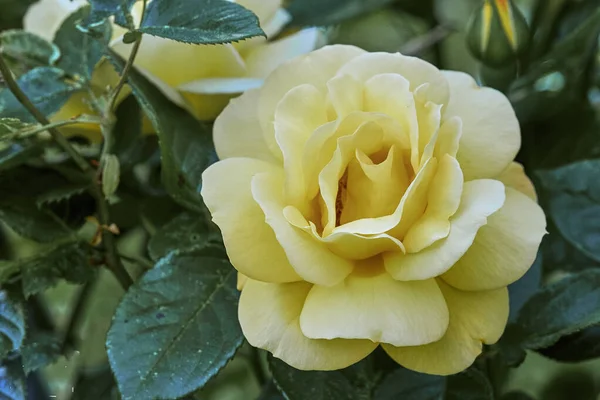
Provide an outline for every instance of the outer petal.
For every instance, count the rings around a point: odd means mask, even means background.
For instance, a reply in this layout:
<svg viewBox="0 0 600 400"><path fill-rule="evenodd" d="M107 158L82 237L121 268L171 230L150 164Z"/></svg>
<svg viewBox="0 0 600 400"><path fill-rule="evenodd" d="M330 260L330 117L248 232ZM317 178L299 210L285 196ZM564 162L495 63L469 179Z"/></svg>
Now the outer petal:
<svg viewBox="0 0 600 400"><path fill-rule="evenodd" d="M257 100L259 96L259 89L247 91L241 96L231 101L215 122L213 132L213 136L216 150L220 159L224 159L234 157L250 157L277 164L278 162L264 141L260 125L257 118Z"/></svg>
<svg viewBox="0 0 600 400"><path fill-rule="evenodd" d="M397 74L402 76L410 82L410 88L412 92L422 85L428 83L429 85L423 93L425 99L433 102L437 104L444 104L448 102L449 91L446 79L436 67L427 62L415 57L405 56L399 53L367 53L348 62L339 70L338 74L348 74L363 82L379 74Z"/></svg>
<svg viewBox="0 0 600 400"><path fill-rule="evenodd" d="M265 81L261 94L259 105L259 117L267 143L275 154L280 151L275 140L274 131L272 124L277 104L290 89L305 83L309 83L324 93L327 81L334 76L340 67L353 58L365 53L365 51L353 46L335 45L337 46L328 46L287 62L278 67Z"/></svg>
<svg viewBox="0 0 600 400"><path fill-rule="evenodd" d="M410 347L396 347L384 344L383 348L395 361L407 368L424 373L440 375L449 375L463 371L471 365L482 350L482 343L493 344L499 339L503 332L507 322L509 309L508 294L506 288L492 291L478 292L462 292L440 282L440 286L450 311L450 323L447 331L443 338L437 342L422 346Z"/></svg>
<svg viewBox="0 0 600 400"><path fill-rule="evenodd" d="M368 355L377 347L377 343L366 340L348 340L344 339L322 340L309 339L300 331L299 318L306 297L311 288L310 284L303 282L284 284L270 284L249 280L245 284L241 295L239 309L239 320L245 336L251 345L270 351L276 357L281 359L295 368L303 370L334 370L344 368L359 361Z"/></svg>
<svg viewBox="0 0 600 400"><path fill-rule="evenodd" d="M535 188L530 180L525 173L522 165L516 162L512 162L496 179L497 179L504 183L507 187L511 187L526 195L533 200L537 202L537 196Z"/></svg>
<svg viewBox="0 0 600 400"><path fill-rule="evenodd" d="M24 17L23 24L24 30L38 35L47 40L52 41L56 32L67 17L73 12L81 7L89 3L84 0L42 0L30 6ZM8 7L5 4L3 8Z"/></svg>
<svg viewBox="0 0 600 400"><path fill-rule="evenodd" d="M278 241L283 248L291 264L298 274L305 280L312 283L329 286L337 284L352 272L354 266L352 262L334 254L323 244L319 242L305 232L291 225L284 216L285 202L283 195L284 180L283 173L276 174L266 173L255 176L252 180L252 195L264 212L267 222L275 232ZM263 257L270 257L270 253L266 252Z"/></svg>
<svg viewBox="0 0 600 400"><path fill-rule="evenodd" d="M357 339L368 339L374 342L388 343L398 346L414 346L438 341L444 334L448 326L448 310L439 287L433 279L421 281L409 282L396 281L383 270L380 259L371 258L362 262L359 268L343 282L332 287L313 286L308 296L300 317L300 325L303 333L308 337L316 339L332 339L336 338Z"/></svg>
<svg viewBox="0 0 600 400"><path fill-rule="evenodd" d="M301 280L290 264L272 229L265 221L265 216L252 197L251 188L251 181L253 176L260 173L280 174L280 168L260 160L245 158L232 158L217 162L204 171L203 176L202 196L213 217L213 221L218 225L221 230L226 249L231 262L238 271L253 279L269 282L291 282Z"/></svg>
<svg viewBox="0 0 600 400"><path fill-rule="evenodd" d="M251 49L245 54L244 59L246 63L248 76L264 79L276 68L283 63L294 58L307 53L315 49L319 40L319 32L317 28L306 29L277 41L271 42L256 46Z"/></svg>
<svg viewBox="0 0 600 400"><path fill-rule="evenodd" d="M463 126L457 158L460 163L464 173L466 181L483 178L495 178L506 168L515 157L521 145L520 126L513 109L508 99L499 91L485 87L479 87L472 77L466 73L443 71L450 85L450 100L443 116L444 120L457 116L462 119Z"/></svg>
<svg viewBox="0 0 600 400"><path fill-rule="evenodd" d="M440 275L448 270L462 257L472 244L478 231L486 222L488 217L501 208L505 200L504 186L501 182L493 180L476 180L464 184L460 207L454 216L450 219L451 227L448 237L417 253L403 255L398 253L389 253L384 255L385 268L395 279L404 280L414 280L429 279Z"/></svg>
<svg viewBox="0 0 600 400"><path fill-rule="evenodd" d="M540 206L521 192L507 187L506 192L506 201L502 208L490 217L487 224L480 229L472 245L462 258L448 271L442 276L445 281L453 286L462 290L488 290L504 287L520 278L531 266L535 260L540 243L546 232L546 221L544 213Z"/></svg>

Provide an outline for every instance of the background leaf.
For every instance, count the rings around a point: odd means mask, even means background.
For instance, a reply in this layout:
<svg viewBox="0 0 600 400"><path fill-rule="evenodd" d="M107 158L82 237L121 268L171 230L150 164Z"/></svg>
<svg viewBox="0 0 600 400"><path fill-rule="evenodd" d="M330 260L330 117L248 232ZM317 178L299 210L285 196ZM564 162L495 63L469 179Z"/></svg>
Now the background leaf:
<svg viewBox="0 0 600 400"><path fill-rule="evenodd" d="M288 8L288 10L292 16L294 25L309 26L315 25L318 26L335 24L347 19L375 10L393 2L393 0L293 0Z"/></svg>
<svg viewBox="0 0 600 400"><path fill-rule="evenodd" d="M154 0L149 3L145 17L138 31L144 33L186 43L201 44L218 44L232 42L259 36L266 36L260 27L258 19L252 12L238 4L224 0Z"/></svg>
<svg viewBox="0 0 600 400"><path fill-rule="evenodd" d="M25 335L25 325L24 312L21 304L13 298L5 291L0 291L0 360L4 358L9 352L16 351L21 348Z"/></svg>
<svg viewBox="0 0 600 400"><path fill-rule="evenodd" d="M142 400L160 398L175 399L200 388L222 368L235 353L243 339L237 318L237 306L236 273L229 263L223 251L215 247L207 247L187 253L175 252L162 259L128 291L118 308L107 338L107 346L110 361L124 399ZM133 340L137 345L131 346Z"/></svg>
<svg viewBox="0 0 600 400"><path fill-rule="evenodd" d="M0 365L0 399L5 400L26 400L26 394L25 377L22 368L15 360L11 362Z"/></svg>
<svg viewBox="0 0 600 400"><path fill-rule="evenodd" d="M12 71L18 76L27 71L36 67L47 66L54 65L61 55L60 50L55 45L32 33L21 30L8 30L0 33L0 46L2 46L2 53Z"/></svg>
<svg viewBox="0 0 600 400"><path fill-rule="evenodd" d="M62 346L62 339L52 332L40 332L28 332L26 339L21 350L21 354L23 369L26 374L39 369L53 363L61 356Z"/></svg>

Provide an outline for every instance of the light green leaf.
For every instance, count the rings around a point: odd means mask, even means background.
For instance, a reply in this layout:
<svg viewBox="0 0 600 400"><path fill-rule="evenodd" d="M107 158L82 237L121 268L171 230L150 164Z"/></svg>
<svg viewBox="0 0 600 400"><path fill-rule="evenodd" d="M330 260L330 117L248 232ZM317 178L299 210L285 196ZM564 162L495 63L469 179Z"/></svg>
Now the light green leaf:
<svg viewBox="0 0 600 400"><path fill-rule="evenodd" d="M179 203L189 209L199 212L204 212L204 205L199 193L201 186L201 174L215 159L210 128L197 120L186 111L174 104L158 89L154 86L144 77L136 71L131 71L128 82L132 87L135 96L156 130L160 141L162 164L162 181L167 192ZM120 70L124 66L124 62L118 55L111 53L112 59Z"/></svg>
<svg viewBox="0 0 600 400"><path fill-rule="evenodd" d="M18 119L14 118L0 118L0 139L8 135L12 135L22 130L35 126L34 124L26 123Z"/></svg>
<svg viewBox="0 0 600 400"><path fill-rule="evenodd" d="M41 37L32 33L21 30L8 30L0 33L0 45L3 55L15 62L23 65L28 69L37 67L54 65L61 55L60 50L53 44L47 41Z"/></svg>
<svg viewBox="0 0 600 400"><path fill-rule="evenodd" d="M317 25L322 26L333 25L345 20L383 7L393 2L393 0L293 0L287 10L292 14L294 25L309 26Z"/></svg>
<svg viewBox="0 0 600 400"><path fill-rule="evenodd" d="M148 6L145 17L138 31L144 33L186 43L201 44L218 44L232 42L259 36L266 36L259 24L258 18L250 11L238 4L224 0L153 0Z"/></svg>
<svg viewBox="0 0 600 400"><path fill-rule="evenodd" d="M553 221L560 232L573 246L589 257L600 262L600 181L598 177L600 173L600 160L582 161L552 170L539 171L537 174L540 179L542 186L548 191L547 209Z"/></svg>
<svg viewBox="0 0 600 400"><path fill-rule="evenodd" d="M6 291L0 291L0 361L10 352L19 350L22 346L25 335L25 321L24 312L21 303L12 298Z"/></svg>
<svg viewBox="0 0 600 400"><path fill-rule="evenodd" d="M528 301L521 309L517 321L521 336L521 344L524 348L537 349L546 347L555 343L562 337L578 331L584 328L600 323L600 274L600 270L592 269L575 274L543 288Z"/></svg>
<svg viewBox="0 0 600 400"><path fill-rule="evenodd" d="M104 196L108 198L116 192L120 182L120 166L119 159L114 154L109 154L105 156L103 163L102 176L102 187Z"/></svg>
<svg viewBox="0 0 600 400"><path fill-rule="evenodd" d="M20 273L22 281L23 293L27 297L43 291L56 285L61 278L73 283L84 283L90 280L95 274L95 270L89 264L88 244L80 242L78 238L69 238L49 245L31 257L12 261L5 261L0 263L0 283L5 281L14 275Z"/></svg>
<svg viewBox="0 0 600 400"><path fill-rule="evenodd" d="M236 289L236 272L227 260L225 253L221 248L210 246L190 252L173 252L159 262L129 289L118 307L107 338L107 346L110 363L124 399L147 400L158 398L176 399L202 387L230 360L244 339L237 318L238 293Z"/></svg>
<svg viewBox="0 0 600 400"><path fill-rule="evenodd" d="M53 363L61 356L62 339L54 333L50 332L40 332L28 333L22 348L21 353L22 363L24 371L27 374Z"/></svg>
<svg viewBox="0 0 600 400"><path fill-rule="evenodd" d="M83 7L72 14L62 23L55 35L54 42L62 51L62 56L58 62L57 66L77 79L91 80L91 76L94 69L104 54L104 45L110 40L111 32L111 26L107 21L99 25L96 29L101 29L102 40L93 37L89 34L83 32L77 28L77 24L90 15L90 7Z"/></svg>
<svg viewBox="0 0 600 400"><path fill-rule="evenodd" d="M189 249L203 245L212 240L219 240L221 236L215 225L205 219L202 214L197 214L185 212L176 217L160 229L151 239L148 244L148 251L152 260L157 260L165 256L172 251Z"/></svg>
<svg viewBox="0 0 600 400"><path fill-rule="evenodd" d="M51 115L58 111L67 101L72 94L81 90L81 86L74 82L68 81L64 71L60 69L51 67L41 67L33 69L20 77L17 83L32 102L44 115ZM35 122L35 120L26 109L22 106L8 88L0 90L0 118L16 118L26 122Z"/></svg>

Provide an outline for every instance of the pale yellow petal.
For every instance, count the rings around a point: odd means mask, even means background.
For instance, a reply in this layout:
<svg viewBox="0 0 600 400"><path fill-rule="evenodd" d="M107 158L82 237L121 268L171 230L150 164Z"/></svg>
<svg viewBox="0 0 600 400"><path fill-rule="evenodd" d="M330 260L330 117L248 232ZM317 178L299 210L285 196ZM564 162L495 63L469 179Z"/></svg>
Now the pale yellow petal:
<svg viewBox="0 0 600 400"><path fill-rule="evenodd" d="M409 369L419 372L437 375L449 375L458 373L468 368L482 351L482 344L492 344L498 341L503 332L507 322L509 309L508 294L506 288L492 291L476 292L465 292L457 290L439 281L439 286L442 291L448 306L450 317L449 327L445 335L437 342L421 346L407 347L397 347L384 344L383 348L396 362Z"/></svg>
<svg viewBox="0 0 600 400"><path fill-rule="evenodd" d="M448 271L442 276L445 281L457 288L464 290L488 290L504 287L517 280L524 275L534 262L541 241L546 232L546 221L544 213L539 205L522 193L514 189L506 187L506 200L502 208L488 218L488 223L479 230L472 245L460 260Z"/></svg>
<svg viewBox="0 0 600 400"><path fill-rule="evenodd" d="M53 41L56 32L68 16L79 8L88 4L87 0L40 0L29 7L23 19L23 29L29 32L36 34L49 41ZM8 5L3 5L3 8L8 7Z"/></svg>
<svg viewBox="0 0 600 400"><path fill-rule="evenodd" d="M260 92L256 89L247 91L241 96L232 100L215 122L213 130L213 135L216 152L220 159L236 157L245 157L254 158L277 164L278 162L274 155L272 154L264 141L260 125L257 118L257 100Z"/></svg>
<svg viewBox="0 0 600 400"><path fill-rule="evenodd" d="M344 368L359 361L368 355L377 347L377 343L366 340L349 340L345 339L323 340L308 339L300 330L299 317L307 295L312 285L305 282L282 284L271 284L248 280L245 285L241 295L239 306L239 318L243 333L250 344L256 347L266 350L298 370L334 370Z"/></svg>
<svg viewBox="0 0 600 400"><path fill-rule="evenodd" d="M354 266L352 262L334 254L323 244L310 235L290 224L285 217L283 211L286 205L283 195L284 175L282 171L278 174L267 173L256 175L252 180L252 195L264 212L267 222L274 231L280 246L284 249L286 255L296 272L305 280L312 283L329 286L337 284L352 272ZM264 257L271 257L270 252L264 252Z"/></svg>
<svg viewBox="0 0 600 400"><path fill-rule="evenodd" d="M273 124L274 114L278 103L289 90L304 83L313 85L326 94L326 82L334 76L340 67L353 58L366 53L358 47L337 45L335 46L328 46L287 62L281 65L269 75L264 84L259 103L259 117L266 141L274 153L280 152L276 142Z"/></svg>
<svg viewBox="0 0 600 400"><path fill-rule="evenodd" d="M533 200L537 202L537 196L534 185L532 183L525 173L522 165L516 162L512 162L496 179L497 179L504 183L507 187L511 187L526 195Z"/></svg>
<svg viewBox="0 0 600 400"><path fill-rule="evenodd" d="M459 142L462 135L462 120L458 117L454 117L447 120L442 123L439 131L434 151L434 157L439 158L446 154L456 158L459 147Z"/></svg>
<svg viewBox="0 0 600 400"><path fill-rule="evenodd" d="M483 178L495 178L513 161L521 145L520 127L514 111L508 99L499 91L485 87L479 87L475 81L470 75L459 72L443 71L450 85L450 100L445 110L444 121L456 116L462 119L462 134L457 157L463 170L466 181Z"/></svg>
<svg viewBox="0 0 600 400"><path fill-rule="evenodd" d="M341 75L330 79L327 83L328 94L331 105L335 114L335 118L342 119L354 112L363 110L364 93L363 92L363 85L352 77L347 75Z"/></svg>
<svg viewBox="0 0 600 400"><path fill-rule="evenodd" d="M457 212L450 220L451 226L449 235L444 239L419 252L404 255L397 253L389 253L384 255L385 266L387 271L396 279L403 280L414 280L429 279L441 275L452 267L465 253L473 243L478 230L487 222L488 217L498 210L504 205L505 197L504 185L500 182L493 180L478 180L464 183L460 206Z"/></svg>
<svg viewBox="0 0 600 400"><path fill-rule="evenodd" d="M310 84L303 84L290 90L277 105L274 122L276 140L283 155L283 162L286 175L285 188L285 195L287 204L293 205L305 211L307 206L306 197L306 187L302 161L305 145L308 139L317 128L327 122L326 108L324 95L320 91Z"/></svg>
<svg viewBox="0 0 600 400"><path fill-rule="evenodd" d="M431 245L435 242L446 237L450 230L449 218L456 212L460 204L463 186L463 176L459 165L455 158L446 153L440 161L435 175L429 187L429 191L427 197L427 207L423 216L410 227L407 233L404 237L403 242L406 247L407 252L412 253L418 252Z"/></svg>
<svg viewBox="0 0 600 400"><path fill-rule="evenodd" d="M252 177L260 173L281 174L280 168L261 160L246 158L231 158L217 162L204 171L202 178L203 183L201 194L212 216L213 220L221 230L226 250L232 264L238 271L253 279L269 282L291 282L301 280L290 264L272 229L265 221L265 215L252 197L251 188Z"/></svg>
<svg viewBox="0 0 600 400"><path fill-rule="evenodd" d="M319 38L319 32L317 28L306 29L276 41L270 42L255 46L248 50L244 55L248 76L264 79L280 65L301 55L308 53L316 48Z"/></svg>
<svg viewBox="0 0 600 400"><path fill-rule="evenodd" d="M411 282L396 281L382 269L380 258L371 258L360 263L360 267L343 282L333 287L313 286L309 293L300 317L300 326L303 333L308 337L315 339L368 339L374 342L387 343L397 346L414 346L438 341L444 334L448 326L448 309L435 279Z"/></svg>
<svg viewBox="0 0 600 400"><path fill-rule="evenodd" d="M437 104L443 104L447 103L449 95L449 90L447 80L439 70L431 64L423 60L416 57L405 56L399 53L382 53L367 53L348 62L339 70L338 74L347 74L351 75L360 81L365 82L376 75L385 74L397 74L405 78L410 84L410 90L413 91L423 84L428 83L427 89L423 94L427 101L431 101Z"/></svg>

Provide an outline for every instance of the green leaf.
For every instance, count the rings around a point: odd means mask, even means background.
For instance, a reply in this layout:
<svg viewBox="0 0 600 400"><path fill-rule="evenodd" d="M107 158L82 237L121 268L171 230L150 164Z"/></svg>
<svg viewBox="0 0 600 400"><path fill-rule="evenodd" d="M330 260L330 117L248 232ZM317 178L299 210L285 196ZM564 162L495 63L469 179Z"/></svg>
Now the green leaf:
<svg viewBox="0 0 600 400"><path fill-rule="evenodd" d="M143 200L140 209L141 216L145 227L152 235L157 234L160 230L164 226L184 211L184 209L175 202L168 196L162 196L158 197L148 197Z"/></svg>
<svg viewBox="0 0 600 400"><path fill-rule="evenodd" d="M148 6L144 19L138 31L144 33L182 42L196 44L218 44L232 42L259 36L266 36L260 27L258 17L247 9L238 4L224 0L153 0Z"/></svg>
<svg viewBox="0 0 600 400"><path fill-rule="evenodd" d="M274 382L288 400L303 400L308 399L315 400L346 399L350 400L359 399L370 399L382 376L381 372L373 370L372 360L368 358L343 370L325 372L321 371L301 371L294 368L269 354L268 359L270 369L272 373Z"/></svg>
<svg viewBox="0 0 600 400"><path fill-rule="evenodd" d="M80 24L82 31L94 33L97 27L104 24L110 17L115 16L115 23L126 28L128 24L126 16L130 11L134 4L138 0L90 0L91 6L91 13Z"/></svg>
<svg viewBox="0 0 600 400"><path fill-rule="evenodd" d="M12 143L0 151L0 171L11 169L17 167L42 154L43 150L40 145L29 141L24 141L21 143Z"/></svg>
<svg viewBox="0 0 600 400"><path fill-rule="evenodd" d="M487 377L480 371L473 367L461 373L448 377L446 391L445 400L493 400L494 398L493 389Z"/></svg>
<svg viewBox="0 0 600 400"><path fill-rule="evenodd" d="M20 30L9 30L0 33L0 45L3 55L7 60L11 66L11 70L28 70L37 67L54 65L61 55L60 51L56 46L39 36L32 33Z"/></svg>
<svg viewBox="0 0 600 400"><path fill-rule="evenodd" d="M375 392L374 400L394 400L398 399L409 400L439 400L443 398L447 380L443 377L418 373L404 368L400 368L386 376Z"/></svg>
<svg viewBox="0 0 600 400"><path fill-rule="evenodd" d="M67 81L64 71L60 69L51 67L40 67L34 69L19 77L17 83L23 91L37 108L45 115L51 115L58 111L67 101L72 94L82 89L77 83ZM0 90L0 117L17 118L25 122L35 122L35 120L30 114L19 102L9 89Z"/></svg>
<svg viewBox="0 0 600 400"><path fill-rule="evenodd" d="M549 358L562 362L580 362L600 358L600 326L594 326L564 337L563 337L556 343L549 347L539 350L540 353Z"/></svg>
<svg viewBox="0 0 600 400"><path fill-rule="evenodd" d="M237 316L238 293L236 289L236 272L229 263L223 250L212 246L189 252L174 252L161 260L129 289L118 307L107 338L108 356L123 398L140 400L160 398L173 399L183 396L204 386L232 358L243 339Z"/></svg>
<svg viewBox="0 0 600 400"><path fill-rule="evenodd" d="M21 274L23 293L27 297L43 291L56 285L61 278L73 283L84 283L90 280L95 274L95 270L91 268L88 258L88 245L77 238L70 238L49 245L31 257L19 260L0 262L0 284L17 273Z"/></svg>
<svg viewBox="0 0 600 400"><path fill-rule="evenodd" d="M40 332L28 333L22 348L21 353L22 363L24 371L26 374L51 364L55 362L61 355L62 340L55 333L49 332Z"/></svg>
<svg viewBox="0 0 600 400"><path fill-rule="evenodd" d="M108 365L106 369L92 374L81 375L79 380L76 383L73 389L72 400L120 400L116 383Z"/></svg>
<svg viewBox="0 0 600 400"><path fill-rule="evenodd" d="M58 30L55 35L54 42L62 51L62 56L58 62L57 66L74 77L90 81L93 70L104 54L104 46L110 40L111 32L111 27L108 21L100 24L97 28L102 30L103 40L99 40L83 32L76 27L78 23L90 15L90 7L83 7L78 10L65 19Z"/></svg>
<svg viewBox="0 0 600 400"><path fill-rule="evenodd" d="M576 248L592 259L600 262L600 182L598 178L600 171L600 160L592 160L579 162L552 170L539 171L537 174L540 179L542 185L549 193L547 201L548 205L547 209L554 223L563 236Z"/></svg>
<svg viewBox="0 0 600 400"><path fill-rule="evenodd" d="M271 380L264 386L258 399L259 400L285 400L285 399L278 389L274 382Z"/></svg>
<svg viewBox="0 0 600 400"><path fill-rule="evenodd" d="M525 274L523 277L508 286L509 296L509 322L515 321L518 315L518 313L527 300L537 292L541 284L542 278L542 253L540 250L536 259L530 269Z"/></svg>
<svg viewBox="0 0 600 400"><path fill-rule="evenodd" d="M90 186L90 182L83 182L79 183L66 183L53 189L44 192L37 197L36 202L37 207L41 208L45 205L61 202L69 199L74 196L79 195L85 192Z"/></svg>
<svg viewBox="0 0 600 400"><path fill-rule="evenodd" d="M26 391L25 376L21 367L16 361L13 361L0 366L0 400L26 400Z"/></svg>
<svg viewBox="0 0 600 400"><path fill-rule="evenodd" d="M600 270L594 269L574 274L544 288L537 293L522 307L517 320L517 324L521 332L521 344L524 348L537 349L547 347L555 343L562 337L573 333L590 326L600 323L600 274Z"/></svg>
<svg viewBox="0 0 600 400"><path fill-rule="evenodd" d="M109 152L117 156L121 165L121 170L127 170L131 168L142 159L144 151L142 131L142 118L143 114L135 96L131 95L121 102L115 113L116 121L114 128L114 138Z"/></svg>
<svg viewBox="0 0 600 400"><path fill-rule="evenodd" d="M157 132L160 142L162 162L162 181L167 192L179 203L183 206L194 211L203 212L204 206L200 193L202 172L215 160L211 132L208 126L198 121L186 111L173 103L158 89L149 81L136 71L130 71L128 82L132 87L135 96ZM124 62L118 55L111 53L112 59L120 70L124 67Z"/></svg>
<svg viewBox="0 0 600 400"><path fill-rule="evenodd" d="M503 395L500 400L534 400L533 398L524 392L518 391L513 391Z"/></svg>
<svg viewBox="0 0 600 400"><path fill-rule="evenodd" d="M21 236L43 243L51 242L70 233L68 230L46 211L38 209L35 204L27 200L23 199L23 203L0 203L0 220L7 224L13 230Z"/></svg>
<svg viewBox="0 0 600 400"><path fill-rule="evenodd" d="M514 82L509 91L509 96L521 123L536 120L541 120L561 111L567 106L583 102L586 97L589 85L590 67L595 59L598 42L597 38L600 33L600 9L597 9L589 18L567 37L558 43L550 52L530 66L529 70L525 75Z"/></svg>
<svg viewBox="0 0 600 400"><path fill-rule="evenodd" d="M160 229L150 240L148 244L149 255L153 260L157 260L165 256L172 251L190 249L205 244L211 240L220 240L220 234L216 227L199 214L184 212L176 217Z"/></svg>
<svg viewBox="0 0 600 400"><path fill-rule="evenodd" d="M0 291L0 361L10 352L19 350L22 346L25 335L25 321L24 312L21 303L10 297L8 293L4 291Z"/></svg>
<svg viewBox="0 0 600 400"><path fill-rule="evenodd" d="M315 25L320 26L334 25L347 19L355 17L383 7L393 2L393 0L293 0L288 8L293 18L292 22L294 25L307 26L311 26Z"/></svg>
<svg viewBox="0 0 600 400"><path fill-rule="evenodd" d="M543 254L543 269L547 272L559 271L568 272L577 272L591 268L600 268L600 262L593 260L567 241L560 233L550 220L547 229L549 233L542 242L541 251Z"/></svg>
<svg viewBox="0 0 600 400"><path fill-rule="evenodd" d="M0 140L5 136L14 134L17 132L34 126L33 124L22 122L21 120L14 118L0 118Z"/></svg>

